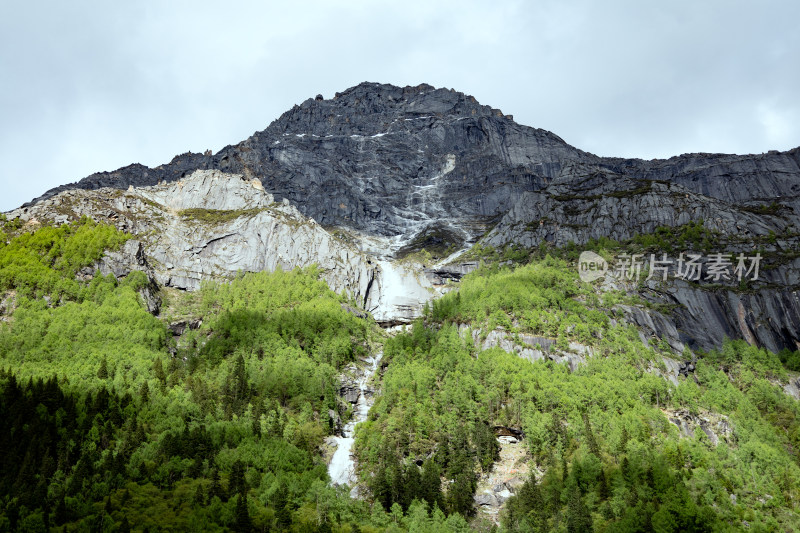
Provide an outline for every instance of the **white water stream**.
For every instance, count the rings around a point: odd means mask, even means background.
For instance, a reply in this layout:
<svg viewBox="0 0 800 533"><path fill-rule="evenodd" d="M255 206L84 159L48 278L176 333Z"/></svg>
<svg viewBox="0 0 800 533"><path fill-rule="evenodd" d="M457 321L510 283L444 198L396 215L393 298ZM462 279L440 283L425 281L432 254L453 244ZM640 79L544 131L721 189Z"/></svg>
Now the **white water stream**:
<svg viewBox="0 0 800 533"><path fill-rule="evenodd" d="M353 488L351 493L355 494L355 484L354 459L352 455L352 447L354 442L353 435L356 424L366 420L368 412L374 401L374 394L367 394L368 388L367 384L377 369L383 352L379 352L366 359L367 364L358 380L359 395L352 418L344 428L341 437L333 437L337 447L328 467L328 471L333 484L346 484Z"/></svg>

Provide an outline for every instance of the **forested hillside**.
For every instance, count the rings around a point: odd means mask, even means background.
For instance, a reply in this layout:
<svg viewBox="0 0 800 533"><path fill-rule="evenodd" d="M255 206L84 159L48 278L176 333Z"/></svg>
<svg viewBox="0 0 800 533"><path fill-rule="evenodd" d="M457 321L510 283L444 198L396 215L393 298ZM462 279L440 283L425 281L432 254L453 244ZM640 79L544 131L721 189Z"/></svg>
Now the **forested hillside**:
<svg viewBox="0 0 800 533"><path fill-rule="evenodd" d="M0 530L126 531L278 530L294 523L305 530L364 520L371 513L365 503L350 500L345 492L328 487L326 468L318 449L331 429L327 411L337 403L337 371L370 349L375 327L342 309L341 298L330 291L315 270L250 274L226 284L210 284L173 302L172 313L198 312L203 316L203 326L176 342L163 322L147 313L135 290L143 280L140 271L118 281L111 276L81 283L74 280L75 270L97 259L105 248L117 245L126 238L112 228L87 222L23 233L0 246L0 278L14 312L0 331L2 394L0 411L2 461Z"/></svg>
<svg viewBox="0 0 800 533"><path fill-rule="evenodd" d="M528 477L524 486L506 504L502 522L509 531L705 531L749 529L762 531L793 530L800 525L796 511L800 490L800 408L775 382L787 374L776 355L738 341L730 342L698 361L695 375L676 386L652 371L669 351L663 344L646 347L632 326L614 325L614 302L623 296L607 292L601 301L565 262L549 258L523 266L479 270L466 278L459 289L436 302L424 320L417 322L409 333L387 341L383 395L373 409L372 420L360 428L358 435L363 474L378 499L408 505L415 497L451 511L472 514L472 494L480 473L491 469L497 448L489 428L500 425L519 427L537 477ZM500 325L515 334L531 333L556 338L556 346L577 341L593 348L594 354L574 372L552 361L529 361L497 348L477 350L470 330L457 325L468 324L484 332ZM723 421L729 430L714 442L699 427L687 438L669 419L683 412ZM430 470L454 481L443 495L426 478ZM412 461L427 457L422 468L423 483Z"/></svg>
<svg viewBox="0 0 800 533"><path fill-rule="evenodd" d="M333 531L342 532L507 530L512 531L791 531L800 527L800 405L780 388L797 362L798 353L775 354L736 340L698 357L694 371L671 382L663 358L682 358L660 339L645 339L624 320L620 305L645 305L622 291L602 292L579 280L573 264L544 248L494 254L474 249L487 263L427 308L424 316L400 333L388 335L352 302L330 291L316 268L242 274L226 282L205 282L197 292L160 288L161 315L150 315L139 292L151 281L137 270L122 278L78 275L130 237L112 227L84 219L54 228L4 220L0 243L0 531ZM355 448L362 499L353 498L348 487L330 486L326 437L338 431L335 415L347 419L353 410L340 396L341 381L366 355L384 351L376 383L377 396L367 421L357 426ZM528 473L494 520L475 505L476 489L496 467L503 444L496 439L498 427L516 431ZM485 344L493 332L502 332L520 346L529 336L548 341L551 354L583 353L575 368L547 357L524 357Z"/></svg>

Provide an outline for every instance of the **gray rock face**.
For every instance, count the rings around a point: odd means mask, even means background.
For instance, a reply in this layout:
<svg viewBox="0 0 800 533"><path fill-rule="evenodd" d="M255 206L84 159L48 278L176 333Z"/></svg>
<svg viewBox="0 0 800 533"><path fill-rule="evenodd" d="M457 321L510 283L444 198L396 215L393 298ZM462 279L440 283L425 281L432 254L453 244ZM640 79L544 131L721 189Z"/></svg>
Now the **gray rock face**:
<svg viewBox="0 0 800 533"><path fill-rule="evenodd" d="M800 400L800 379L795 379L786 384L782 386L786 394L791 395L795 400Z"/></svg>
<svg viewBox="0 0 800 533"><path fill-rule="evenodd" d="M123 229L142 236L159 283L193 289L202 278L235 272L281 268L319 262L332 288L358 295L361 304L387 325L416 317L432 286L439 288L462 273L459 269L439 266L418 277L383 264L421 235L459 246L474 242L496 223L483 242L497 247L512 243L530 248L544 241L558 246L605 236L619 240L652 232L657 226L677 226L702 219L706 228L753 242L773 233L779 239L770 252L787 252L788 260L765 273L765 281L745 294L720 288L697 286L650 287L647 299L676 306L667 318L633 316L639 325L668 340L671 346L713 348L726 336L745 339L771 349L798 348L800 320L796 290L800 285L800 270L791 260L800 245L800 149L752 155L687 154L664 160L601 158L574 148L554 134L515 123L511 116L478 103L470 95L426 85L405 88L365 82L329 99L313 98L293 107L264 130L215 154L183 154L153 169L137 164L109 172L102 172L52 190L23 207L30 212L45 199L55 200L58 193L91 216L107 216ZM212 227L179 215L184 209L239 210L248 213ZM200 180L186 180L196 170L234 172L244 178L227 182L211 171ZM357 237L348 245L316 226L344 228ZM107 211L98 211L82 190L99 190ZM123 189L157 186L145 193L116 193L102 187ZM256 194L258 183L273 194ZM287 198L299 211L280 203Z"/></svg>
<svg viewBox="0 0 800 533"><path fill-rule="evenodd" d="M79 182L48 191L40 200L67 188L140 187L182 179L196 169L217 169L259 179L277 198L287 198L305 214L326 226L344 226L387 236L404 234L409 237L440 221L457 222L464 239L479 236L490 219L505 212L521 191L538 189L560 170L562 161L598 159L570 146L551 133L517 124L498 110L479 104L469 95L425 85L403 88L366 82L328 100L309 99L287 112L265 129L235 146L229 146L212 156L185 153L168 164L151 169L137 164L112 172L96 173Z"/></svg>
<svg viewBox="0 0 800 533"><path fill-rule="evenodd" d="M491 492L483 492L474 496L475 505L478 506L494 507L498 506L502 502L498 501L497 497Z"/></svg>
<svg viewBox="0 0 800 533"><path fill-rule="evenodd" d="M347 402L351 404L355 404L357 403L361 393L357 386L345 386L340 389L340 394L345 400Z"/></svg>
<svg viewBox="0 0 800 533"><path fill-rule="evenodd" d="M240 176L236 178L219 171L211 170L191 174L191 179L182 179L174 184L157 187L153 187L139 190L138 194L147 200L159 204L169 211L176 211L199 208L211 210L248 210L262 208L269 208L274 202L274 197L265 191L260 181L255 179L247 181Z"/></svg>
<svg viewBox="0 0 800 533"><path fill-rule="evenodd" d="M718 252L753 255L757 249L762 249L771 257L762 264L758 282L748 284L747 292L738 291L735 282L727 287L705 281L690 284L680 280L671 280L665 283L649 282L642 294L647 300L671 306L674 310L668 317L656 312L626 307L629 320L648 336L664 338L679 353L685 346L708 350L719 346L725 338L739 338L774 351L786 348L797 349L800 338L800 302L796 292L800 284L800 261L794 257L800 244L796 232L800 225L800 217L792 202L778 198L767 208L756 208L732 204L696 193L675 183L640 180L588 165L574 164L565 167L550 185L540 191L524 193L493 230L484 237L482 243L498 247L513 243L534 248L545 241L561 247L569 243L584 244L591 238L607 237L622 241L639 234L651 234L660 226L674 227L702 220L705 228L719 235ZM775 235L775 244L765 246L769 235Z"/></svg>
<svg viewBox="0 0 800 533"><path fill-rule="evenodd" d="M416 268L387 261L377 261L378 269L375 277L376 281L369 292L365 308L372 313L376 321L386 326L396 325L409 322L414 318L421 315L424 303L431 299L436 293L426 278L420 275Z"/></svg>
<svg viewBox="0 0 800 533"><path fill-rule="evenodd" d="M800 299L795 289L778 289L766 288L750 293L738 293L731 290L706 291L693 288L679 281L662 296L664 301L678 303L673 315L682 338L691 348L711 349L719 346L725 337L744 339L751 343L776 352L784 348L795 350L800 348L797 342L800 337Z"/></svg>
<svg viewBox="0 0 800 533"><path fill-rule="evenodd" d="M695 415L687 410L678 410L676 411L666 411L667 418L673 424L678 427L683 437L693 438L696 432L701 431L707 436L712 445L716 446L721 440L728 442L732 442L734 435L734 429L726 416L707 412Z"/></svg>
<svg viewBox="0 0 800 533"><path fill-rule="evenodd" d="M798 171L800 167L800 147L785 152L771 151L765 154L743 155L717 154L686 154L663 160L644 161L635 159L604 158L603 163L604 168L640 179L668 181L680 185L697 193L731 203L746 203L753 200L778 199L788 200L799 193Z"/></svg>
<svg viewBox="0 0 800 533"><path fill-rule="evenodd" d="M147 270L160 285L195 291L203 280L229 277L239 272L273 271L279 268L286 270L318 264L322 276L334 291L352 296L380 322L407 322L418 316L425 302L434 295L428 283L407 267L370 257L328 232L313 220L304 216L287 201L275 202L273 196L265 192L259 181L211 170L197 172L180 181L141 189L132 188L124 192L107 189L97 191L69 190L34 206L14 211L11 215L27 220L33 217L46 221L55 216L71 219L86 215L114 224L119 228L137 234L139 240L128 242L119 253L108 253L99 266L102 273L113 272L118 278L133 270Z"/></svg>
<svg viewBox="0 0 800 533"><path fill-rule="evenodd" d="M593 238L605 237L617 240L627 240L638 234L651 234L660 226L674 227L702 220L706 229L743 238L785 234L792 228L800 227L800 218L789 205L781 211L781 216L757 214L713 198L698 194L679 184L634 179L592 166L582 165L570 165L546 188L537 192L525 192L482 242L496 247L514 243L527 247L533 247L544 241L561 247L568 243L583 244Z"/></svg>
<svg viewBox="0 0 800 533"><path fill-rule="evenodd" d="M17 305L16 300L16 294L5 294L0 297L0 322L7 322L10 316L16 308Z"/></svg>
<svg viewBox="0 0 800 533"><path fill-rule="evenodd" d="M517 334L516 338L503 329L498 328L488 332L482 340L481 335L481 329L471 330L473 343L482 350L487 350L494 347L498 347L506 352L515 354L532 362L543 360L551 360L557 363L565 364L573 372L581 365L586 363L587 358L594 356L594 348L575 342L569 342L567 349L563 350L556 348L555 339L524 334ZM462 336L468 325L459 325L459 332Z"/></svg>
<svg viewBox="0 0 800 533"><path fill-rule="evenodd" d="M623 305L618 306L624 313L627 322L636 326L646 345L651 338L660 338L665 340L675 352L682 353L685 345L681 342L680 337L674 322L659 312L652 310L645 311L644 309L638 307Z"/></svg>
<svg viewBox="0 0 800 533"><path fill-rule="evenodd" d="M477 269L480 263L473 261L460 263L450 264L424 269L424 274L433 285L444 285L449 280L459 281L465 275Z"/></svg>
<svg viewBox="0 0 800 533"><path fill-rule="evenodd" d="M123 278L133 271L140 271L149 273L150 267L146 259L141 241L133 239L125 242L119 251L111 252L106 252L99 262L97 268L103 276L112 274L117 278Z"/></svg>
<svg viewBox="0 0 800 533"><path fill-rule="evenodd" d="M113 275L117 279L123 278L135 270L145 273L149 283L138 291L149 313L156 315L159 313L161 305L158 286L154 276L154 272L146 258L142 243L136 239L126 241L119 251L107 251L94 266L82 268L75 277L84 281L90 281L98 271L103 276ZM62 223L68 221L69 217L62 214L57 216Z"/></svg>

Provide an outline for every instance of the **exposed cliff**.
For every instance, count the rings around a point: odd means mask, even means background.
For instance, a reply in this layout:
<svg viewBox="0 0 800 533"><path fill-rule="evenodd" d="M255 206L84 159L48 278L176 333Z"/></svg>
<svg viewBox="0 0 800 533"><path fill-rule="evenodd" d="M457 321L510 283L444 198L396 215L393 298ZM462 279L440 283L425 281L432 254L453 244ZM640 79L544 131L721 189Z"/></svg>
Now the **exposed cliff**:
<svg viewBox="0 0 800 533"><path fill-rule="evenodd" d="M376 320L383 322L407 321L418 315L423 304L434 295L425 279L417 276L408 266L398 265L369 256L325 230L313 220L304 216L286 199L277 203L258 180L248 180L239 175L212 171L199 171L177 182L142 188L131 187L125 191L106 188L93 191L81 190L66 191L28 208L23 208L9 213L26 221L34 220L59 223L85 215L109 222L121 229L135 234L141 243L154 278L160 285L191 290L197 289L203 279L227 278L240 272L272 271L317 264L328 284L337 292L351 295L358 304L371 311ZM124 259L128 256L128 269L138 269L141 257L131 255L114 259L118 269L126 268Z"/></svg>
<svg viewBox="0 0 800 533"><path fill-rule="evenodd" d="M308 99L285 113L268 127L238 144L225 147L214 155L182 154L169 163L151 169L137 164L114 171L94 174L74 184L62 186L43 195L43 199L67 188L138 187L181 179L196 169L218 169L258 179L278 198L289 198L301 212L326 226L341 225L376 234L411 237L431 225L445 222L457 227L461 239L476 237L493 218L505 213L523 191L537 191L550 183L571 163L588 164L636 179L670 181L693 192L730 202L795 197L800 186L800 151L752 155L692 154L654 161L597 157L570 146L553 133L515 123L512 116L476 102L473 97L455 91L423 85L403 88L385 84L363 83L329 99Z"/></svg>
<svg viewBox="0 0 800 533"><path fill-rule="evenodd" d="M580 245L602 237L625 241L639 235L653 234L659 227L677 227L703 221L704 243L687 242L682 249L675 249L672 256L693 250L700 253L760 254L764 256L757 279L740 286L735 282L717 283L702 277L695 284L673 279L666 281L651 280L639 289L642 295L651 302L669 305L680 341L694 348L710 349L720 345L724 338L742 338L775 351L785 348L797 349L800 338L800 300L796 294L800 284L799 236L800 218L793 200L776 196L767 203L743 205L699 194L678 183L633 178L593 166L569 164L550 185L540 191L524 193L497 225L481 240L482 244L500 247L511 244L534 248L544 242L561 247L571 242ZM656 336L673 337L665 328L656 328Z"/></svg>
<svg viewBox="0 0 800 533"><path fill-rule="evenodd" d="M404 87L366 82L329 98L309 98L248 139L212 154L184 154L155 169L136 164L110 172L102 172L45 193L32 206L65 191L71 202L88 198L81 190L156 186L148 193L100 193L125 229L140 234L151 232L146 245L162 283L192 289L206 275L320 263L333 287L356 294L387 323L396 320L382 309L392 308L395 316L410 316L430 294L428 281L389 262L395 257L435 245L441 252L459 250L483 237L483 244L534 247L544 242L559 246L607 236L621 241L663 226L676 227L703 219L704 228L728 239L718 251L749 252L762 249L770 255L761 282L742 290L705 284L667 284L643 288L646 299L673 307L669 315L681 343L707 348L718 344L723 336L741 337L773 349L795 348L800 336L797 295L798 273L796 262L800 221L800 149L756 155L687 154L664 160L602 158L574 148L553 133L517 124L511 115L478 103L472 96L427 85ZM199 168L239 174L244 187L254 190L259 182L269 193L243 203L236 187L196 183L186 190L186 178ZM426 272L436 286L470 268L437 265ZM213 222L191 214L194 209L240 211L239 217ZM122 216L133 209L138 216Z"/></svg>

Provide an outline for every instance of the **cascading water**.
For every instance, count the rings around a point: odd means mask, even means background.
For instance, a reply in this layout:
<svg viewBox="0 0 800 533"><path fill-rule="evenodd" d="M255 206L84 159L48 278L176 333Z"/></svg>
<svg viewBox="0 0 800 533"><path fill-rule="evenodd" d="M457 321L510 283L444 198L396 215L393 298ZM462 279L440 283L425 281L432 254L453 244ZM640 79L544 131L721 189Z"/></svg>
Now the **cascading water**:
<svg viewBox="0 0 800 533"><path fill-rule="evenodd" d="M374 401L374 394L367 394L368 390L367 384L377 369L380 360L383 352L378 352L367 359L367 365L358 381L359 395L352 418L344 428L341 436L333 439L336 444L336 449L328 468L329 475L333 484L346 484L353 487L352 492L355 496L355 486L354 460L352 456L353 434L356 424L366 420L369 411Z"/></svg>

